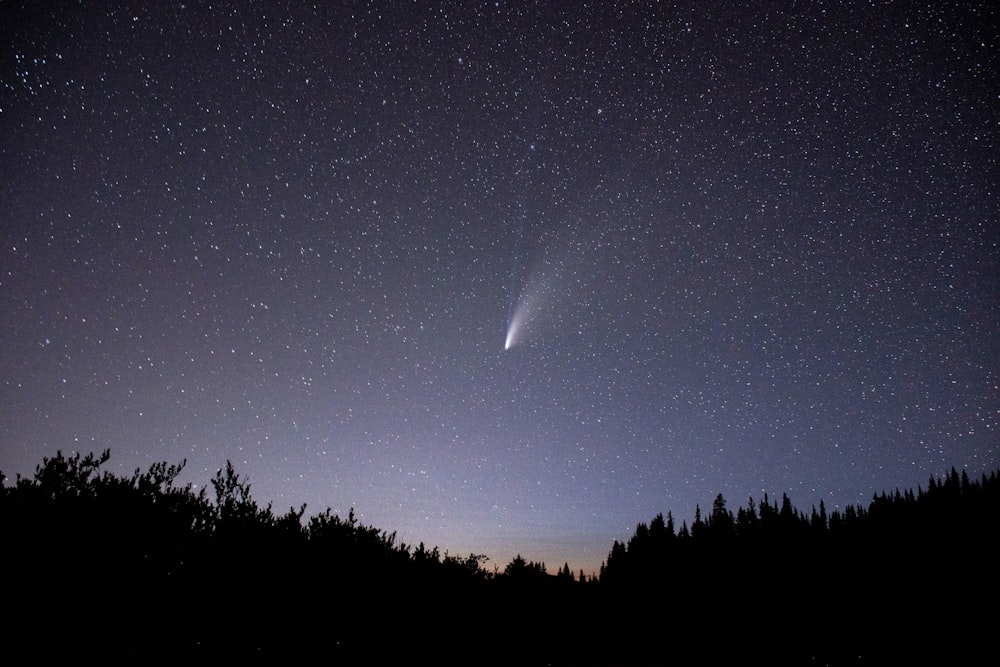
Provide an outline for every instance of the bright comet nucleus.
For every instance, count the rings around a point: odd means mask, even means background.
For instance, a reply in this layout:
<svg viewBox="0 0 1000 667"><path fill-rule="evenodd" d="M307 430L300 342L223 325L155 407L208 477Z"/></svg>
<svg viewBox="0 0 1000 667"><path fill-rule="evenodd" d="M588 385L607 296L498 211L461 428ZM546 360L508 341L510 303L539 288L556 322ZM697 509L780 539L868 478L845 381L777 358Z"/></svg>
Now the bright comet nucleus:
<svg viewBox="0 0 1000 667"><path fill-rule="evenodd" d="M518 342L521 335L525 318L526 306L523 301L516 307L509 323L504 345L504 350L509 350Z"/></svg>
<svg viewBox="0 0 1000 667"><path fill-rule="evenodd" d="M516 324L512 321L508 329L504 345L504 350L509 350L513 345L515 341L516 331Z"/></svg>

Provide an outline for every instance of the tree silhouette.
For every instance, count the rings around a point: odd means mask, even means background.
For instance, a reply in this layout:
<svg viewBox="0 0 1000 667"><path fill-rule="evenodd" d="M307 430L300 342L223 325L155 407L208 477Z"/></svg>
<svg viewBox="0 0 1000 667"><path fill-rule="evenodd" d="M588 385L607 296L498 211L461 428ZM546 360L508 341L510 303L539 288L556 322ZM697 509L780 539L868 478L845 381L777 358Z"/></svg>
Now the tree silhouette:
<svg viewBox="0 0 1000 667"><path fill-rule="evenodd" d="M544 566L518 555L500 572L486 572L484 555L453 556L421 543L414 548L399 541L395 533L362 524L352 508L344 519L329 509L306 518L304 506L279 515L253 501L249 483L227 462L209 482L215 497L176 483L185 464L158 463L125 477L102 470L111 453L45 457L32 478L0 479L0 526L5 542L13 614L6 637L7 654L62 659L99 656L103 648L92 640L115 627L117 645L141 655L155 646L161 659L219 660L306 657L305 648L320 641L331 659L351 662L365 657L388 636L424 653L446 643L474 651L495 643L485 628L503 627L513 613L548 621L522 624L494 657L524 662L517 646L530 646L538 662L641 662L649 646L635 636L655 637L667 626L706 656L725 660L751 657L772 662L846 663L926 658L933 653L912 637L989 635L991 617L976 610L997 595L995 529L1000 511L1000 480L995 472L975 480L953 468L921 489L874 493L869 503L828 510L822 499L806 515L783 493L780 506L767 495L732 512L718 493L705 520L697 504L691 531L685 521L676 533L673 514L658 514L624 542L615 540L597 578L574 577L567 562L551 577ZM752 602L753 617L781 627L743 619L705 623L722 608L745 609ZM846 623L843 609L881 609L886 622ZM599 629L586 643L574 640L576 630L589 624ZM956 582L955 572L977 583L974 587ZM321 608L312 615L274 612ZM972 658L957 651L950 659Z"/></svg>

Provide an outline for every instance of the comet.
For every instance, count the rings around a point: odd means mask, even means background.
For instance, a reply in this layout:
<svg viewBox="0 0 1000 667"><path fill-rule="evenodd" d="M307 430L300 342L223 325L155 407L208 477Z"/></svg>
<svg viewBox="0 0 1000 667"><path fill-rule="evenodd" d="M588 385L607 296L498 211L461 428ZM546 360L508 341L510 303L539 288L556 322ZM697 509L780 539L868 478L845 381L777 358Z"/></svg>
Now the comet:
<svg viewBox="0 0 1000 667"><path fill-rule="evenodd" d="M539 302L539 296L537 292L529 289L516 303L512 309L508 324L504 346L504 351L509 350L522 341L532 328L531 324L537 314L537 306Z"/></svg>
<svg viewBox="0 0 1000 667"><path fill-rule="evenodd" d="M519 270L520 262L518 261L512 274L510 292L513 297L509 307L506 333L504 341L504 350L508 351L525 341L550 331L554 324L552 316L547 312L553 305L553 295L566 292L567 279L565 275L569 262L564 261L562 256L549 250L543 253L533 262L529 271L522 277Z"/></svg>

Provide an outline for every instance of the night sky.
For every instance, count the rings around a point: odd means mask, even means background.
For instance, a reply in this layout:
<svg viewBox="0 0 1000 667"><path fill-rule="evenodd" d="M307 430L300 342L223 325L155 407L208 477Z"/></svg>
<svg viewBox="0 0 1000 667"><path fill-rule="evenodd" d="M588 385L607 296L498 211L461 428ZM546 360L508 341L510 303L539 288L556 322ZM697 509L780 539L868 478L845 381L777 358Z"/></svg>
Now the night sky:
<svg viewBox="0 0 1000 667"><path fill-rule="evenodd" d="M722 492L731 507L786 492L798 508L868 503L874 491L915 488L954 466L976 476L1000 466L1000 222L998 10L994 2L555 2L548 5L512 2L192 2L0 2L3 39L0 111L0 467L11 482L57 452L112 450L108 470L125 475L159 461L188 462L181 480L204 486L228 459L250 481L253 498L281 513L307 502L306 516L330 509L454 555L484 552L500 570L515 555L594 572L617 540L660 511L688 521Z"/></svg>

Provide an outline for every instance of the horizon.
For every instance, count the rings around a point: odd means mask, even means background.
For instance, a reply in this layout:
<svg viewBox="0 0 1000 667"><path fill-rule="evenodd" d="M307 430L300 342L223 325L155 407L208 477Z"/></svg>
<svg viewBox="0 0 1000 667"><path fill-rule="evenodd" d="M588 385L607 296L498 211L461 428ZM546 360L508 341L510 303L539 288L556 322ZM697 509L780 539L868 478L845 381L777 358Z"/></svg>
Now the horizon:
<svg viewBox="0 0 1000 667"><path fill-rule="evenodd" d="M571 532L539 538L526 535L521 538L495 538L493 542L497 547L490 550L488 539L475 542L475 547L470 549L454 548L428 541L416 535L408 535L390 526L384 526L365 520L364 513L353 507L341 512L326 504L322 508L310 507L306 502L301 524L307 525L310 518L328 510L344 520L352 513L359 523L387 534L396 534L397 544L405 544L412 550L422 543L427 550L438 549L442 557L447 555L461 557L472 555L487 556L482 566L485 571L502 572L505 566L518 556L544 566L549 575L554 575L564 565L568 565L576 578L583 572L587 578L597 577L616 541L626 545L640 523L648 526L657 515L672 515L676 530L681 530L681 526L691 527L698 508L704 505L702 512L703 520L710 512L716 496L710 502L697 503L688 516L681 516L671 509L663 510L647 518L638 520L622 535L607 538L607 547L596 565L590 568L579 559L581 551L593 553L597 546L595 539L584 532ZM873 490L866 500L834 506L824 505L828 516L836 512L842 512L849 506L867 509L873 497L911 491L916 494L926 491L932 478L942 483L952 471L959 472L957 467L953 466L937 474L928 476L923 483L905 487L896 486L892 489ZM739 509L747 509L750 497L758 509L766 497L772 506L780 508L780 500L787 492L778 493L763 492L758 496L751 496L739 503L724 497L727 509L734 513ZM298 511L303 505L286 508L274 507L272 501L262 501L253 494L253 481L234 468L242 481L249 485L251 499L261 508L270 506L276 517L290 510ZM184 465L174 485L176 489L188 487L196 494L204 487L209 499L214 500L210 482L202 485L185 480ZM33 475L17 473L13 478L7 472L0 470L3 475L0 480L4 485L16 483L17 477L31 479ZM820 507L819 501L807 507L789 496L793 509L804 513ZM1000 473L998 469L983 472L978 476L969 476L969 480L976 483L992 474ZM533 550L512 548L510 543L528 545L533 542L541 546ZM535 553L557 554L558 561L535 557ZM98 470L111 472L114 455L112 451L110 460ZM99 452L71 452L60 452L65 456L95 454ZM561 544L559 549L543 545ZM147 470L134 470L129 473L142 472ZM960 472L964 475L968 472L963 468ZM509 555L496 557L496 553ZM218 471L226 470L224 465Z"/></svg>

